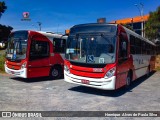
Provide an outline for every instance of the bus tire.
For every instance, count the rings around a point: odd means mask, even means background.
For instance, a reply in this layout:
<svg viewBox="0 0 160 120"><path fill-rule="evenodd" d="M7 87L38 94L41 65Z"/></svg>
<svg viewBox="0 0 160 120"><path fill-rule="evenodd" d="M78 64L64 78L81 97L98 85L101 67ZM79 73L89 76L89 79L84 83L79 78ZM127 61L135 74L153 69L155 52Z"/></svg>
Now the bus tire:
<svg viewBox="0 0 160 120"><path fill-rule="evenodd" d="M55 66L51 68L50 73L50 78L54 79L58 79L61 78L62 74L62 68L59 66Z"/></svg>
<svg viewBox="0 0 160 120"><path fill-rule="evenodd" d="M128 88L130 87L132 80L131 72L128 72L127 78L126 79L126 83L125 87Z"/></svg>

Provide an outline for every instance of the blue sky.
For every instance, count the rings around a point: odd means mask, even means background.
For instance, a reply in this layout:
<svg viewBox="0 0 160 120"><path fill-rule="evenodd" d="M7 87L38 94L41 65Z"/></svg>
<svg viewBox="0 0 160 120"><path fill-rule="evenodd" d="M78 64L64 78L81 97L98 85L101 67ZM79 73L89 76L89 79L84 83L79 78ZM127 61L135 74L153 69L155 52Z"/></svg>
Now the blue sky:
<svg viewBox="0 0 160 120"><path fill-rule="evenodd" d="M144 5L144 14L148 14L151 11L155 11L158 6L160 6L160 0L0 0L1 1L5 1L8 8L4 14L2 16L0 20L0 24L13 26L14 30L38 30L38 26L37 22L41 22L42 24L42 31L45 31L60 32L64 33L65 29L69 29L71 27L76 24L88 23L92 23L96 22L97 18L106 18L107 22L113 21L114 20L126 18L130 17L139 16L140 14L137 7L133 5L136 4L143 3ZM23 12L29 12L31 21L21 21Z"/></svg>

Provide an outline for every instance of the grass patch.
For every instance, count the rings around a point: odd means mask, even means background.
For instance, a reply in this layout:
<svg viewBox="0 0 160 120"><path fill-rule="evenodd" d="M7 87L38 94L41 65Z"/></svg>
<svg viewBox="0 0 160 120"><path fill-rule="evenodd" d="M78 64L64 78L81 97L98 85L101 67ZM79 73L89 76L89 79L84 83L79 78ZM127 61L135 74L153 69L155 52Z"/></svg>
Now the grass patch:
<svg viewBox="0 0 160 120"><path fill-rule="evenodd" d="M157 71L160 71L160 67L158 67L154 69Z"/></svg>
<svg viewBox="0 0 160 120"><path fill-rule="evenodd" d="M4 70L5 57L5 52L4 51L0 51L0 73L4 73L5 69Z"/></svg>
<svg viewBox="0 0 160 120"><path fill-rule="evenodd" d="M155 69L156 71L160 71L160 54L156 56L156 64Z"/></svg>

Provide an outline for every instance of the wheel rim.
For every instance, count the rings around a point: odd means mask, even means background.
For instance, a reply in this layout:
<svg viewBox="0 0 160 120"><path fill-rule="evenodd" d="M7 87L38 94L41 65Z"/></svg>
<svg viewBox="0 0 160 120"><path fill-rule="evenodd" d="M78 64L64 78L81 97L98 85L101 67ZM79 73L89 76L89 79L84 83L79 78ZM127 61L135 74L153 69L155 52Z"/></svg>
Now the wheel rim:
<svg viewBox="0 0 160 120"><path fill-rule="evenodd" d="M57 69L53 69L52 72L52 76L56 77L60 74L59 73Z"/></svg>

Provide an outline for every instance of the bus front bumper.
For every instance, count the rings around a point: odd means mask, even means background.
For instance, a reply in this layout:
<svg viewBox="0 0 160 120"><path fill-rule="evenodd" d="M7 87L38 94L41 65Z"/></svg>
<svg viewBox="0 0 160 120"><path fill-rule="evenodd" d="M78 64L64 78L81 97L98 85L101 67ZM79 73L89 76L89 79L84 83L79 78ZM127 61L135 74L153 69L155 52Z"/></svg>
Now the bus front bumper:
<svg viewBox="0 0 160 120"><path fill-rule="evenodd" d="M78 76L68 73L65 71L64 72L64 81L71 83L72 83L85 86L99 89L108 90L115 90L116 76L113 76L109 78L90 78L86 77ZM85 81L83 80L88 81L87 84L82 82Z"/></svg>
<svg viewBox="0 0 160 120"><path fill-rule="evenodd" d="M5 72L12 75L23 78L27 78L27 69L25 68L18 70L14 70L7 67L5 63L4 68L5 66Z"/></svg>

